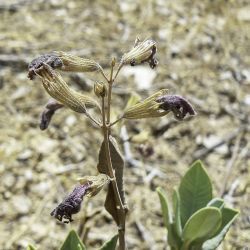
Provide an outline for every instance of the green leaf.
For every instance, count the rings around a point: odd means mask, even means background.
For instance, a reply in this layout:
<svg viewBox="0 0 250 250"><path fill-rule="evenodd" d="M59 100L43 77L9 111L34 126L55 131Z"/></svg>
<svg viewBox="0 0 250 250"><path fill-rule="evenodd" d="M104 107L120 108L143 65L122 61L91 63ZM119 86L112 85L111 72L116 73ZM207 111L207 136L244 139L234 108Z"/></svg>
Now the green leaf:
<svg viewBox="0 0 250 250"><path fill-rule="evenodd" d="M163 191L159 186L156 190L158 194L160 200L162 211L164 224L168 232L168 244L175 249L177 248L178 249L181 244L181 239L177 234L175 228L175 226L172 221L172 216L169 210L168 205L168 201L166 196Z"/></svg>
<svg viewBox="0 0 250 250"><path fill-rule="evenodd" d="M207 205L209 207L216 207L220 209L222 209L224 206L224 200L220 198L215 198L211 200Z"/></svg>
<svg viewBox="0 0 250 250"><path fill-rule="evenodd" d="M205 170L201 162L202 161L196 161L186 173L182 179L179 187L180 201L181 218L182 226L183 227L191 215L201 208L206 206L208 202L212 199L212 185L208 175Z"/></svg>
<svg viewBox="0 0 250 250"><path fill-rule="evenodd" d="M185 226L183 230L183 238L185 249L188 249L189 245L194 242L199 244L212 237L216 232L221 225L222 220L222 216L220 210L217 208L211 207L207 207L199 210L190 217Z"/></svg>
<svg viewBox="0 0 250 250"><path fill-rule="evenodd" d="M172 222L172 217L169 210L168 205L168 200L162 189L163 188L157 187L156 191L157 191L160 201L162 210L164 224L167 230L171 229L170 228L169 226Z"/></svg>
<svg viewBox="0 0 250 250"><path fill-rule="evenodd" d="M226 235L230 227L238 215L239 213L238 211L228 208L223 208L222 211L222 223L219 231L216 235L216 236L208 240L203 244L202 249L203 250L213 250L217 248L220 244Z"/></svg>
<svg viewBox="0 0 250 250"><path fill-rule="evenodd" d="M114 236L110 239L110 240L104 243L104 245L99 249L102 250L115 250L116 248L116 246L118 238L118 234Z"/></svg>
<svg viewBox="0 0 250 250"><path fill-rule="evenodd" d="M180 248L182 244L182 240L180 236L179 237L176 231L175 225L172 222L169 227L171 228L168 230L167 241L170 246L174 248L172 249L180 249Z"/></svg>
<svg viewBox="0 0 250 250"><path fill-rule="evenodd" d="M68 235L61 248L59 249L62 250L86 250L85 246L84 245L81 241L79 237L75 231L73 230L71 230Z"/></svg>
<svg viewBox="0 0 250 250"><path fill-rule="evenodd" d="M119 192L123 205L125 202L125 197L123 181L123 177L124 161L117 144L114 138L110 136L109 139L110 154L111 158L112 166L115 171L115 175ZM106 195L105 206L106 210L110 213L118 225L119 223L119 218L115 200L115 194L113 188L112 183L109 183L107 197ZM99 154L99 162L97 166L99 172L104 174L109 175L108 167L104 142L103 141Z"/></svg>
<svg viewBox="0 0 250 250"><path fill-rule="evenodd" d="M26 250L36 250L36 248L31 245L28 245Z"/></svg>
<svg viewBox="0 0 250 250"><path fill-rule="evenodd" d="M182 229L181 222L180 205L180 199L178 190L174 189L173 198L174 215L174 223L176 232L180 238L182 235Z"/></svg>

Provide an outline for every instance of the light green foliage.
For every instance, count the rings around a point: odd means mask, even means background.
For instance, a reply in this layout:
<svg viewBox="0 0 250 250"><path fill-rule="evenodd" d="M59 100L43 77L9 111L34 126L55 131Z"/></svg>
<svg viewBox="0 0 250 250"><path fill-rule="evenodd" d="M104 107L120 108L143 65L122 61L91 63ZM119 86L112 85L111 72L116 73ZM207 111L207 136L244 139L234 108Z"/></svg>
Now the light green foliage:
<svg viewBox="0 0 250 250"><path fill-rule="evenodd" d="M59 249L62 250L86 250L85 246L84 246L76 232L73 230L71 230L68 235L61 248Z"/></svg>
<svg viewBox="0 0 250 250"><path fill-rule="evenodd" d="M207 205L207 206L220 208L220 209L224 207L225 203L224 205L224 200L219 198L215 198L211 200Z"/></svg>
<svg viewBox="0 0 250 250"><path fill-rule="evenodd" d="M87 249L82 242L77 234L74 230L71 230L65 240L60 250L87 250ZM118 238L118 234L114 236L111 239L104 243L102 247L98 250L115 250L116 248ZM30 246L31 248L26 249L28 250L36 250Z"/></svg>
<svg viewBox="0 0 250 250"><path fill-rule="evenodd" d="M202 246L202 250L212 250L217 248L224 238L229 229L233 222L236 218L239 213L238 211L233 209L227 208L222 208L222 222L220 228L217 233L214 237L206 241Z"/></svg>
<svg viewBox="0 0 250 250"><path fill-rule="evenodd" d="M217 248L224 238L231 225L237 216L238 215L238 211L225 207L224 200L219 198L212 199L212 187L210 179L203 166L201 161L196 161L190 168L184 176L181 181L179 188L174 190L173 197L173 216L170 212L167 197L159 187L157 190L161 204L164 222L166 228L168 232L168 243L172 250L213 250Z"/></svg>
<svg viewBox="0 0 250 250"><path fill-rule="evenodd" d="M180 202L180 198L178 190L174 190L173 196L172 200L173 198L174 215L175 213L174 220L175 229L179 237L181 237L182 233L181 219Z"/></svg>
<svg viewBox="0 0 250 250"><path fill-rule="evenodd" d="M212 185L210 180L207 174L200 161L196 161L187 172L182 179L179 188L180 200L180 204L181 216L182 226L184 226L190 216L199 209L205 206L212 198Z"/></svg>
<svg viewBox="0 0 250 250"><path fill-rule="evenodd" d="M110 240L104 243L104 245L99 249L102 250L115 250L116 248L118 238L118 234L114 236L110 239Z"/></svg>
<svg viewBox="0 0 250 250"><path fill-rule="evenodd" d="M27 245L29 246L25 249L28 250L36 250L36 248L31 245Z"/></svg>
<svg viewBox="0 0 250 250"><path fill-rule="evenodd" d="M183 242L184 240L186 246L192 245L190 244L194 242L195 242L199 244L206 240L210 238L216 233L219 228L221 224L222 218L220 210L217 208L211 207L207 207L199 210L191 216L185 225L185 226L183 230Z"/></svg>

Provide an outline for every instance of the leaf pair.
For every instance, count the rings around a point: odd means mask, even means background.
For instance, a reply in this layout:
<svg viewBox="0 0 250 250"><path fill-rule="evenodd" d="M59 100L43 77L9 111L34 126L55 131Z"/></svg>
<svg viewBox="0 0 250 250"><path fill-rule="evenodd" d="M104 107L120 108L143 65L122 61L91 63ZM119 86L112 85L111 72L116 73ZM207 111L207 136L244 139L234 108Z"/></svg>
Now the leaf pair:
<svg viewBox="0 0 250 250"><path fill-rule="evenodd" d="M236 218L238 211L225 207L223 199L212 199L212 187L210 179L200 161L197 161L192 165L183 178L178 189L173 191L173 208L174 216L169 211L167 198L160 188L157 189L162 208L164 223L168 231L168 242L173 249L211 250L216 249L224 238L230 226Z"/></svg>
<svg viewBox="0 0 250 250"><path fill-rule="evenodd" d="M87 250L87 249L81 241L79 237L75 231L73 229L68 235L61 248L59 249L62 250ZM118 236L119 235L115 235L108 241L104 243L104 245L98 250L115 250L117 242Z"/></svg>
<svg viewBox="0 0 250 250"><path fill-rule="evenodd" d="M77 234L74 230L71 230L68 235L63 244L60 250L87 250L87 249ZM111 239L104 243L102 247L98 250L115 250L118 238L118 235L116 235L111 238ZM29 245L26 250L36 250L36 248L30 245Z"/></svg>

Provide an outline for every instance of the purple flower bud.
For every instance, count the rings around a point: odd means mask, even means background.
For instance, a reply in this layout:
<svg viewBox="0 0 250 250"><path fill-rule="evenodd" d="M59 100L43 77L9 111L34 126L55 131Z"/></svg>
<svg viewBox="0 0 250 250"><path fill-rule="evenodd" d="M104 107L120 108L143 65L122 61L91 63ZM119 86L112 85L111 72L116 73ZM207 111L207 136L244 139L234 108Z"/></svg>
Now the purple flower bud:
<svg viewBox="0 0 250 250"><path fill-rule="evenodd" d="M83 200L83 198L90 186L90 183L85 183L84 185L80 185L75 187L73 191L53 210L50 215L54 217L60 221L62 221L65 223L73 222L72 215L77 213L79 212L81 208L81 204Z"/></svg>
<svg viewBox="0 0 250 250"><path fill-rule="evenodd" d="M28 77L31 81L32 80L34 79L36 75L43 67L43 65L44 63L48 65L52 68L54 69L63 67L63 63L61 59L54 53L52 53L48 54L42 55L34 59L28 66Z"/></svg>
<svg viewBox="0 0 250 250"><path fill-rule="evenodd" d="M54 110L50 110L46 108L45 109L42 113L41 115L40 128L42 130L43 130L47 129L51 120L53 115L54 115L55 111Z"/></svg>
<svg viewBox="0 0 250 250"><path fill-rule="evenodd" d="M165 95L160 97L156 100L156 101L160 103L160 109L162 109L166 111L172 111L174 114L175 118L179 120L183 120L187 114L188 114L192 116L196 114L196 113L191 104L184 98L180 96L176 95Z"/></svg>
<svg viewBox="0 0 250 250"><path fill-rule="evenodd" d="M44 110L41 115L40 125L40 129L43 130L47 129L52 118L56 110L62 108L63 106L63 105L54 100L50 100L46 105L46 106Z"/></svg>

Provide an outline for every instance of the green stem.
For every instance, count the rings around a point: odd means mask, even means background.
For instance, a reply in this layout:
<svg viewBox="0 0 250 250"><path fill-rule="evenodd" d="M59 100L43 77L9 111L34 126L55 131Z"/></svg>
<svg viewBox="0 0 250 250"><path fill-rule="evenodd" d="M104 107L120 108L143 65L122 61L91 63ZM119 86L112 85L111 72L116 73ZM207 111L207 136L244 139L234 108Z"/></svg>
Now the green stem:
<svg viewBox="0 0 250 250"><path fill-rule="evenodd" d="M110 131L109 130L109 126L107 126L108 122L106 121L105 110L105 100L103 96L102 99L102 111L103 127L104 143L106 155L109 177L111 178L111 182L113 189L115 197L116 207L118 213L119 223L118 227L119 241L119 246L120 250L125 250L126 248L125 235L125 218L126 214L125 209L120 196L119 191L116 180L113 167L112 166L112 162L110 153L109 140L109 135ZM107 114L110 114L110 103L108 103L108 107Z"/></svg>
<svg viewBox="0 0 250 250"><path fill-rule="evenodd" d="M115 80L118 75L120 71L123 66L123 65L121 62L118 67L117 71L114 77L113 81L115 81Z"/></svg>
<svg viewBox="0 0 250 250"><path fill-rule="evenodd" d="M109 80L104 72L103 68L101 66L100 71L102 75L108 83Z"/></svg>
<svg viewBox="0 0 250 250"><path fill-rule="evenodd" d="M113 79L113 75L114 65L113 60L111 64L111 69L110 78L108 82L108 99L107 103L108 101L107 106L107 124L111 123L110 122L110 117L111 103L112 91Z"/></svg>
<svg viewBox="0 0 250 250"><path fill-rule="evenodd" d="M123 116L120 117L116 120L115 121L110 123L109 127L111 127L123 119Z"/></svg>

